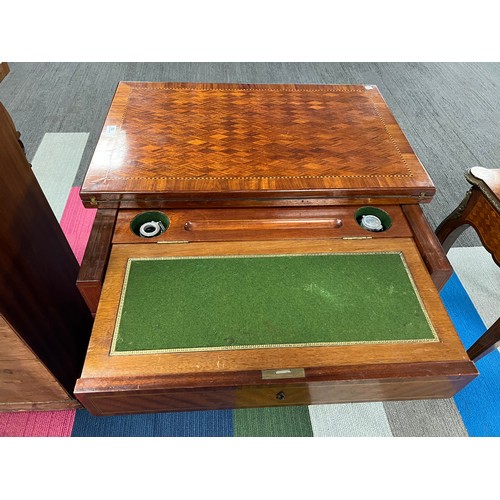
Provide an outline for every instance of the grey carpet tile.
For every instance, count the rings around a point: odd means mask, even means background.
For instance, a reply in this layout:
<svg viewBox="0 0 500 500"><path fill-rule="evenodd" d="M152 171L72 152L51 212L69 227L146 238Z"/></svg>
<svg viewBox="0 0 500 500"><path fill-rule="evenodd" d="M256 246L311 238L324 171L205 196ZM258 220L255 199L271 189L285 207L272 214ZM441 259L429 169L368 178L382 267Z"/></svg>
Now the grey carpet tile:
<svg viewBox="0 0 500 500"><path fill-rule="evenodd" d="M337 404L313 405L309 406L309 411L312 429L315 437L393 437L386 414L382 403L378 402L371 402L369 403L353 403Z"/></svg>
<svg viewBox="0 0 500 500"><path fill-rule="evenodd" d="M433 228L457 206L468 186L463 176L466 170L477 164L491 169L500 166L500 101L498 97L500 89L500 63L266 63L195 63L24 63L10 63L11 72L0 85L0 99L11 113L26 145L28 158L32 158L46 132L78 132L89 133L89 139L72 185L80 185L92 157L107 110L119 80L244 82L253 83L370 83L378 86L412 145L437 187L437 193L433 201L423 208ZM456 245L461 246L479 246L478 239L473 233L469 232L461 236Z"/></svg>
<svg viewBox="0 0 500 500"><path fill-rule="evenodd" d="M392 433L394 437L467 437L468 434L456 405L453 399L440 399L437 400L397 401L383 403Z"/></svg>
<svg viewBox="0 0 500 500"><path fill-rule="evenodd" d="M32 161L32 169L57 219L61 219L72 183L76 173L81 163L81 159L88 137L87 133L46 133Z"/></svg>

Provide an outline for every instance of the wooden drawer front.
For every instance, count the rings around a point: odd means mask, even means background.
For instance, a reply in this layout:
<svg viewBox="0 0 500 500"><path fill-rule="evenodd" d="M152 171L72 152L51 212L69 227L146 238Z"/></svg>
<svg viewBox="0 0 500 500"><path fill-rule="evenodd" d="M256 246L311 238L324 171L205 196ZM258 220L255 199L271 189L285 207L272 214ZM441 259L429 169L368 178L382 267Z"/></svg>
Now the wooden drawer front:
<svg viewBox="0 0 500 500"><path fill-rule="evenodd" d="M258 386L167 390L160 390L123 391L96 393L80 393L77 398L91 413L97 416L175 411L210 410L302 405L399 400L446 398L451 397L469 382L474 376L467 377L451 376L392 379L350 380L306 383L282 383L271 385Z"/></svg>

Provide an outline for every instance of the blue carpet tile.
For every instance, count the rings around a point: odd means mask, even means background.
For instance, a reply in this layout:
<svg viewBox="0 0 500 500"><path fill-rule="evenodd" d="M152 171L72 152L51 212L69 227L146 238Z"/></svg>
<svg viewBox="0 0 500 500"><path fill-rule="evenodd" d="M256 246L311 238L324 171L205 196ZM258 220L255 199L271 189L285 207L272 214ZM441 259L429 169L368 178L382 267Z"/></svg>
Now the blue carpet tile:
<svg viewBox="0 0 500 500"><path fill-rule="evenodd" d="M457 406L470 437L500 437L500 355L499 351L493 351L477 363L477 368L480 374L468 385L454 397ZM454 274L443 289L441 293L441 297L454 324L465 348L469 348L486 330L485 326L457 276Z"/></svg>
<svg viewBox="0 0 500 500"><path fill-rule="evenodd" d="M85 410L77 410L71 437L225 437L234 435L232 410L162 413L101 417L93 416Z"/></svg>

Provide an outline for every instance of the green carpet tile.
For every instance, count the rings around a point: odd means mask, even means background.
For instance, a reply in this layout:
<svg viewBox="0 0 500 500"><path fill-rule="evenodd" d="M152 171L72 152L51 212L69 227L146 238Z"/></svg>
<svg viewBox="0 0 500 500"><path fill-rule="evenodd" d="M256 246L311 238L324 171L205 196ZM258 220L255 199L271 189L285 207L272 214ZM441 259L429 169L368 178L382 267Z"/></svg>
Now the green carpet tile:
<svg viewBox="0 0 500 500"><path fill-rule="evenodd" d="M234 428L234 436L239 437L312 437L313 433L308 408L307 406L290 406L286 407L277 407L233 410Z"/></svg>

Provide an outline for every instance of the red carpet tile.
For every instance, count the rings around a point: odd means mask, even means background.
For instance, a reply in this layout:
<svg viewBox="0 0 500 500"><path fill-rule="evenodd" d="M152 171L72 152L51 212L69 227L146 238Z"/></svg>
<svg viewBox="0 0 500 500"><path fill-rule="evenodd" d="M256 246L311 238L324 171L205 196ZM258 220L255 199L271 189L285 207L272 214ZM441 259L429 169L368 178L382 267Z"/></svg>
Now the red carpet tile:
<svg viewBox="0 0 500 500"><path fill-rule="evenodd" d="M0 436L5 437L70 437L75 416L75 410L63 410L65 411L32 412L0 413ZM79 187L73 187L70 192L60 223L71 247L79 263L82 259L94 219L96 210L90 210L84 208L79 197Z"/></svg>
<svg viewBox="0 0 500 500"><path fill-rule="evenodd" d="M36 412L0 413L0 436L5 437L68 437L71 435L75 414L75 410L66 410L62 411Z"/></svg>

